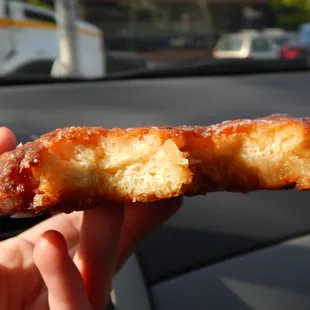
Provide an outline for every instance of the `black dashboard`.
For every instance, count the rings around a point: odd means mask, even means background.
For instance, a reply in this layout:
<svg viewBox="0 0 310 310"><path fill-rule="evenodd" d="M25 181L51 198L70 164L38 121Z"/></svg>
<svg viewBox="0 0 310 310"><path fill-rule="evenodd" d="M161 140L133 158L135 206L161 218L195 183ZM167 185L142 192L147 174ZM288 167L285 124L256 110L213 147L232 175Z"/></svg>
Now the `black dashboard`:
<svg viewBox="0 0 310 310"><path fill-rule="evenodd" d="M11 128L17 135L19 141L24 142L34 139L41 134L59 127L81 125L111 127L126 127L150 125L207 125L229 119L258 117L274 113L286 113L298 116L310 116L310 72L286 73L270 74L206 77L177 78L81 83L4 87L0 89L0 124ZM309 193L291 190L282 192L261 192L248 194L216 193L202 197L185 199L184 207L170 220L143 242L136 252L144 275L147 286L151 289L176 277L244 255L297 236L310 233L310 222ZM3 219L1 225L2 233L32 225L32 221ZM235 307L230 309L264 309Z"/></svg>

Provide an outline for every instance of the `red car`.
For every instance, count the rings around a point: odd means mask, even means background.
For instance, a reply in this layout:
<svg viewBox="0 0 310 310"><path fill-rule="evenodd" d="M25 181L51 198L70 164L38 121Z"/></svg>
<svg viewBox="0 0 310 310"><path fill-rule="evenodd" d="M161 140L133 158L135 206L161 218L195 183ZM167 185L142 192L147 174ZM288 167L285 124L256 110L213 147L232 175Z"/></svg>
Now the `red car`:
<svg viewBox="0 0 310 310"><path fill-rule="evenodd" d="M284 45L280 47L279 52L280 57L284 59L288 59L292 60L293 59L298 60L298 59L304 62L309 68L310 66L310 51L309 47L306 46L297 42L293 43L289 43Z"/></svg>

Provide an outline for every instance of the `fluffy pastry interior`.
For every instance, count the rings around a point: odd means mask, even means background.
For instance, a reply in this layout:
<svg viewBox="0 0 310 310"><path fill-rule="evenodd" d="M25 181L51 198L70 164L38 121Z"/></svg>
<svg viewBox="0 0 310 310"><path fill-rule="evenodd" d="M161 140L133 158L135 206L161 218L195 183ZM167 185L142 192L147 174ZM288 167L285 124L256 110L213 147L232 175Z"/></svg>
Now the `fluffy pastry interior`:
<svg viewBox="0 0 310 310"><path fill-rule="evenodd" d="M160 131L152 132L140 137L130 137L123 135L101 137L97 142L76 141L69 143L64 139L47 149L47 153L41 161L41 168L34 167L34 174L40 181L33 200L32 208L43 206L48 207L63 201L64 196L74 198L80 196L85 200L99 197L122 201L127 198L133 201L149 201L171 197L186 193L184 187L197 188L199 193L222 190L245 191L264 189L280 189L289 185L295 186L299 189L310 189L310 154L308 128L290 122L276 123L270 122L262 125L243 129L239 126L235 132L231 127L226 131L204 136L183 136L184 147L181 151L172 139L165 139ZM199 183L193 185L193 179ZM192 163L196 165L194 170Z"/></svg>
<svg viewBox="0 0 310 310"><path fill-rule="evenodd" d="M310 176L310 156L309 139L307 131L300 126L295 126L291 124L277 125L270 124L249 132L241 145L239 155L239 159L243 164L245 170L248 167L254 171L259 180L259 184L267 189L279 188L290 184L300 189L305 188L309 188Z"/></svg>
<svg viewBox="0 0 310 310"><path fill-rule="evenodd" d="M172 140L162 140L158 134L148 134L141 138L102 137L96 145L79 144L69 146L62 143L43 161L43 165L40 169L40 184L34 197L33 208L41 205L45 197L56 197L64 189L72 193L80 189L87 190L90 196L132 197L133 201L144 196L154 196L154 198L169 197L180 192L184 184L191 183L192 177L186 153L181 152Z"/></svg>

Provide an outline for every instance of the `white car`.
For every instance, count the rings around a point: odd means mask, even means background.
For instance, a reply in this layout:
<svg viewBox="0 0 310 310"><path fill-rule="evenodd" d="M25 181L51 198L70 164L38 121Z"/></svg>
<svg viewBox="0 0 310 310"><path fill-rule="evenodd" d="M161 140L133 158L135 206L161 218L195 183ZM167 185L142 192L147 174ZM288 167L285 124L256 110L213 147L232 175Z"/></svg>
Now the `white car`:
<svg viewBox="0 0 310 310"><path fill-rule="evenodd" d="M274 42L267 36L259 33L253 32L239 32L241 33L228 34L221 37L217 43L213 51L213 58L226 58L249 59L278 59L278 48Z"/></svg>

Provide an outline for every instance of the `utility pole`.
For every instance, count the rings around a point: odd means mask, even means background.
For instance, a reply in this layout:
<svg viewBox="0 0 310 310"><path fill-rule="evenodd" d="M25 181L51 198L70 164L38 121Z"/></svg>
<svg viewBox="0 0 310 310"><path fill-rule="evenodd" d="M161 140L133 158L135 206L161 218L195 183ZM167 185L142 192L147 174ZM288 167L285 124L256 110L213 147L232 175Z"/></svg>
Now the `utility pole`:
<svg viewBox="0 0 310 310"><path fill-rule="evenodd" d="M58 31L59 57L57 61L56 68L53 68L52 73L54 75L65 77L79 77L80 73L79 66L79 62L77 40L77 29L76 25L77 5L76 0L54 0L55 6L55 10L56 20Z"/></svg>
<svg viewBox="0 0 310 310"><path fill-rule="evenodd" d="M215 29L212 16L209 5L208 0L198 0L198 6L200 9L202 13L207 29L207 40L208 52L212 52L212 51L214 44L214 39Z"/></svg>
<svg viewBox="0 0 310 310"><path fill-rule="evenodd" d="M130 0L130 9L129 13L130 31L130 38L131 36L130 44L130 48L133 50L135 50L136 40L136 24L137 10L139 6L139 0Z"/></svg>

